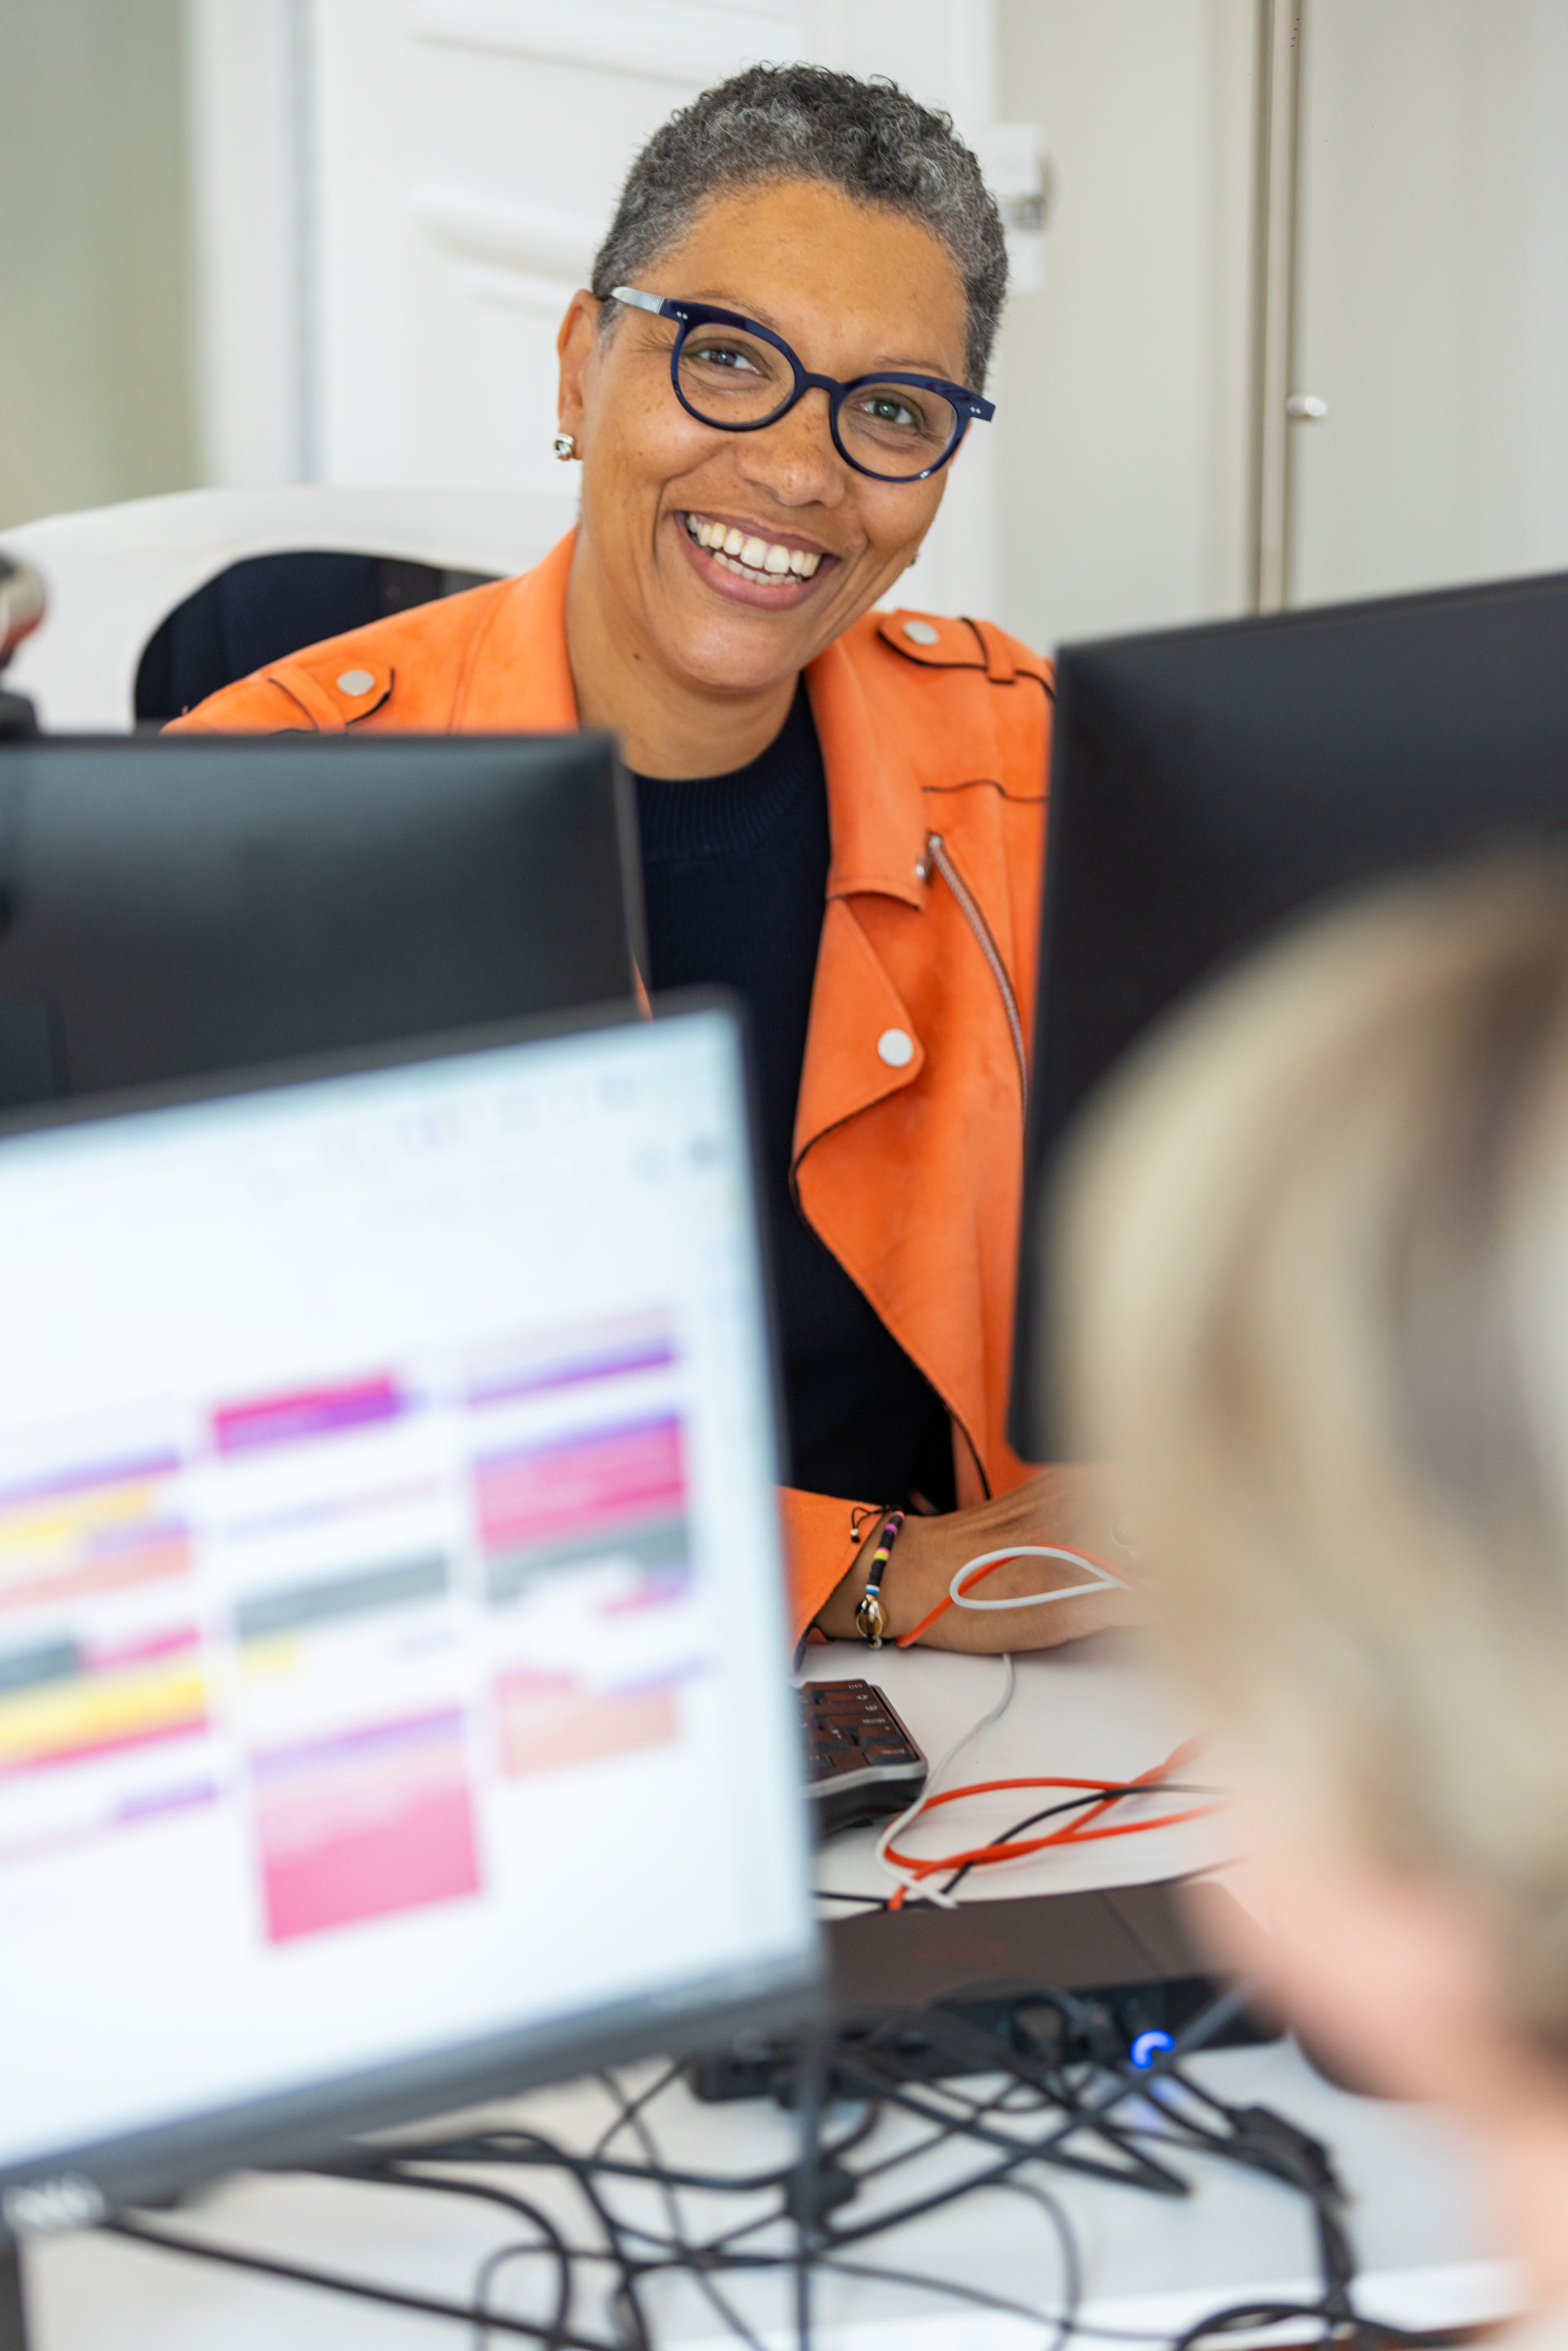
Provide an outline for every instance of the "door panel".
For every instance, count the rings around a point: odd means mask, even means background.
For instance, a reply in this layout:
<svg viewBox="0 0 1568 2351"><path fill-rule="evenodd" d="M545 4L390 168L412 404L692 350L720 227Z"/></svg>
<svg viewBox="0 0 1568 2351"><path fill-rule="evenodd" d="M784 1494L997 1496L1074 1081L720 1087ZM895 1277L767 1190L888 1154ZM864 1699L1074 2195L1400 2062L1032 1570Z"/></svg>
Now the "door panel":
<svg viewBox="0 0 1568 2351"><path fill-rule="evenodd" d="M1306 0L1303 37L1295 388L1327 401L1328 417L1293 434L1292 600L1308 602L1568 565L1568 12L1560 0Z"/></svg>

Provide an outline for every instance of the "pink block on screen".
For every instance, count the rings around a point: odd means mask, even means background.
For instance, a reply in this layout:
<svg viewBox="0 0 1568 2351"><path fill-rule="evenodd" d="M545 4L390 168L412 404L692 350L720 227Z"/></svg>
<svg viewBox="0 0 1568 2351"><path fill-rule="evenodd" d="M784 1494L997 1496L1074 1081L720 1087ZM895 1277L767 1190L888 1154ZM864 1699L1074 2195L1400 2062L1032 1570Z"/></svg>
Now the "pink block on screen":
<svg viewBox="0 0 1568 2351"><path fill-rule="evenodd" d="M622 1695L599 1694L578 1688L546 1692L502 1683L499 1690L502 1745L506 1770L513 1777L531 1776L669 1741L679 1733L679 1715L675 1690L668 1686Z"/></svg>
<svg viewBox="0 0 1568 2351"><path fill-rule="evenodd" d="M477 1496L482 1538L490 1550L615 1523L629 1518L677 1513L685 1496L680 1423L671 1416L654 1421L559 1439L477 1464Z"/></svg>
<svg viewBox="0 0 1568 2351"><path fill-rule="evenodd" d="M268 1853L265 1810L261 1825L268 1939L283 1941L479 1893L481 1881L472 1806L466 1784L459 1782L410 1792L409 1800L377 1823L305 1844L286 1836L281 1852Z"/></svg>

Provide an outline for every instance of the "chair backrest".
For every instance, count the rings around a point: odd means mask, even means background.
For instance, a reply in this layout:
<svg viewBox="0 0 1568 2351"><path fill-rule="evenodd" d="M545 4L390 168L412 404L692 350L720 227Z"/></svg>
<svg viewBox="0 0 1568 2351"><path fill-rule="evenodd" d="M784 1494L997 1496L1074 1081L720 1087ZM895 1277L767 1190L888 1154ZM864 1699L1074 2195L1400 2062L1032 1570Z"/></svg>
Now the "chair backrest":
<svg viewBox="0 0 1568 2351"><path fill-rule="evenodd" d="M147 646L170 613L233 565L263 555L331 551L430 567L443 573L508 575L532 568L574 520L575 500L563 494L309 486L249 491L194 491L40 520L4 533L3 546L33 564L45 578L50 604L43 626L18 650L5 682L35 700L41 724L51 731L129 731L134 723L137 674ZM298 643L323 632L306 624Z"/></svg>

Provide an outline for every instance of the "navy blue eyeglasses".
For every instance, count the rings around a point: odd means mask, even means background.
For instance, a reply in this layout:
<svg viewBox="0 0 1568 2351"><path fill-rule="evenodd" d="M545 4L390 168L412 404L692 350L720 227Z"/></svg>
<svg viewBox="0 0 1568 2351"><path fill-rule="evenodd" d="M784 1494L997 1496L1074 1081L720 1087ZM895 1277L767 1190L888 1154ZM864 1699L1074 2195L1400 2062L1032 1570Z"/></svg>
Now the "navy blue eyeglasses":
<svg viewBox="0 0 1568 2351"><path fill-rule="evenodd" d="M724 308L617 286L610 298L675 322L679 330L671 354L671 379L678 401L695 420L728 432L760 431L782 418L810 389L821 388L828 394L830 430L838 453L855 471L892 483L925 480L950 461L972 421L990 421L995 403L941 378L891 371L846 382L807 371L786 341L765 325Z"/></svg>

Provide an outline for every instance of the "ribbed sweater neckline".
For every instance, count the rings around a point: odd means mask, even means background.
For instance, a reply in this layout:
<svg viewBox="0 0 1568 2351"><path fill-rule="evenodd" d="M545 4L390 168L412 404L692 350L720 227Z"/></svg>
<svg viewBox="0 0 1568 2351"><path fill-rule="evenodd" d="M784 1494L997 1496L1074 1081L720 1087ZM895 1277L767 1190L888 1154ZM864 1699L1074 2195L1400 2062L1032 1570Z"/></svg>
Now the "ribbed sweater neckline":
<svg viewBox="0 0 1568 2351"><path fill-rule="evenodd" d="M668 863L703 857L743 854L758 847L810 790L820 771L820 755L806 688L801 680L782 730L757 758L737 769L713 777L669 779L633 775L644 863Z"/></svg>

